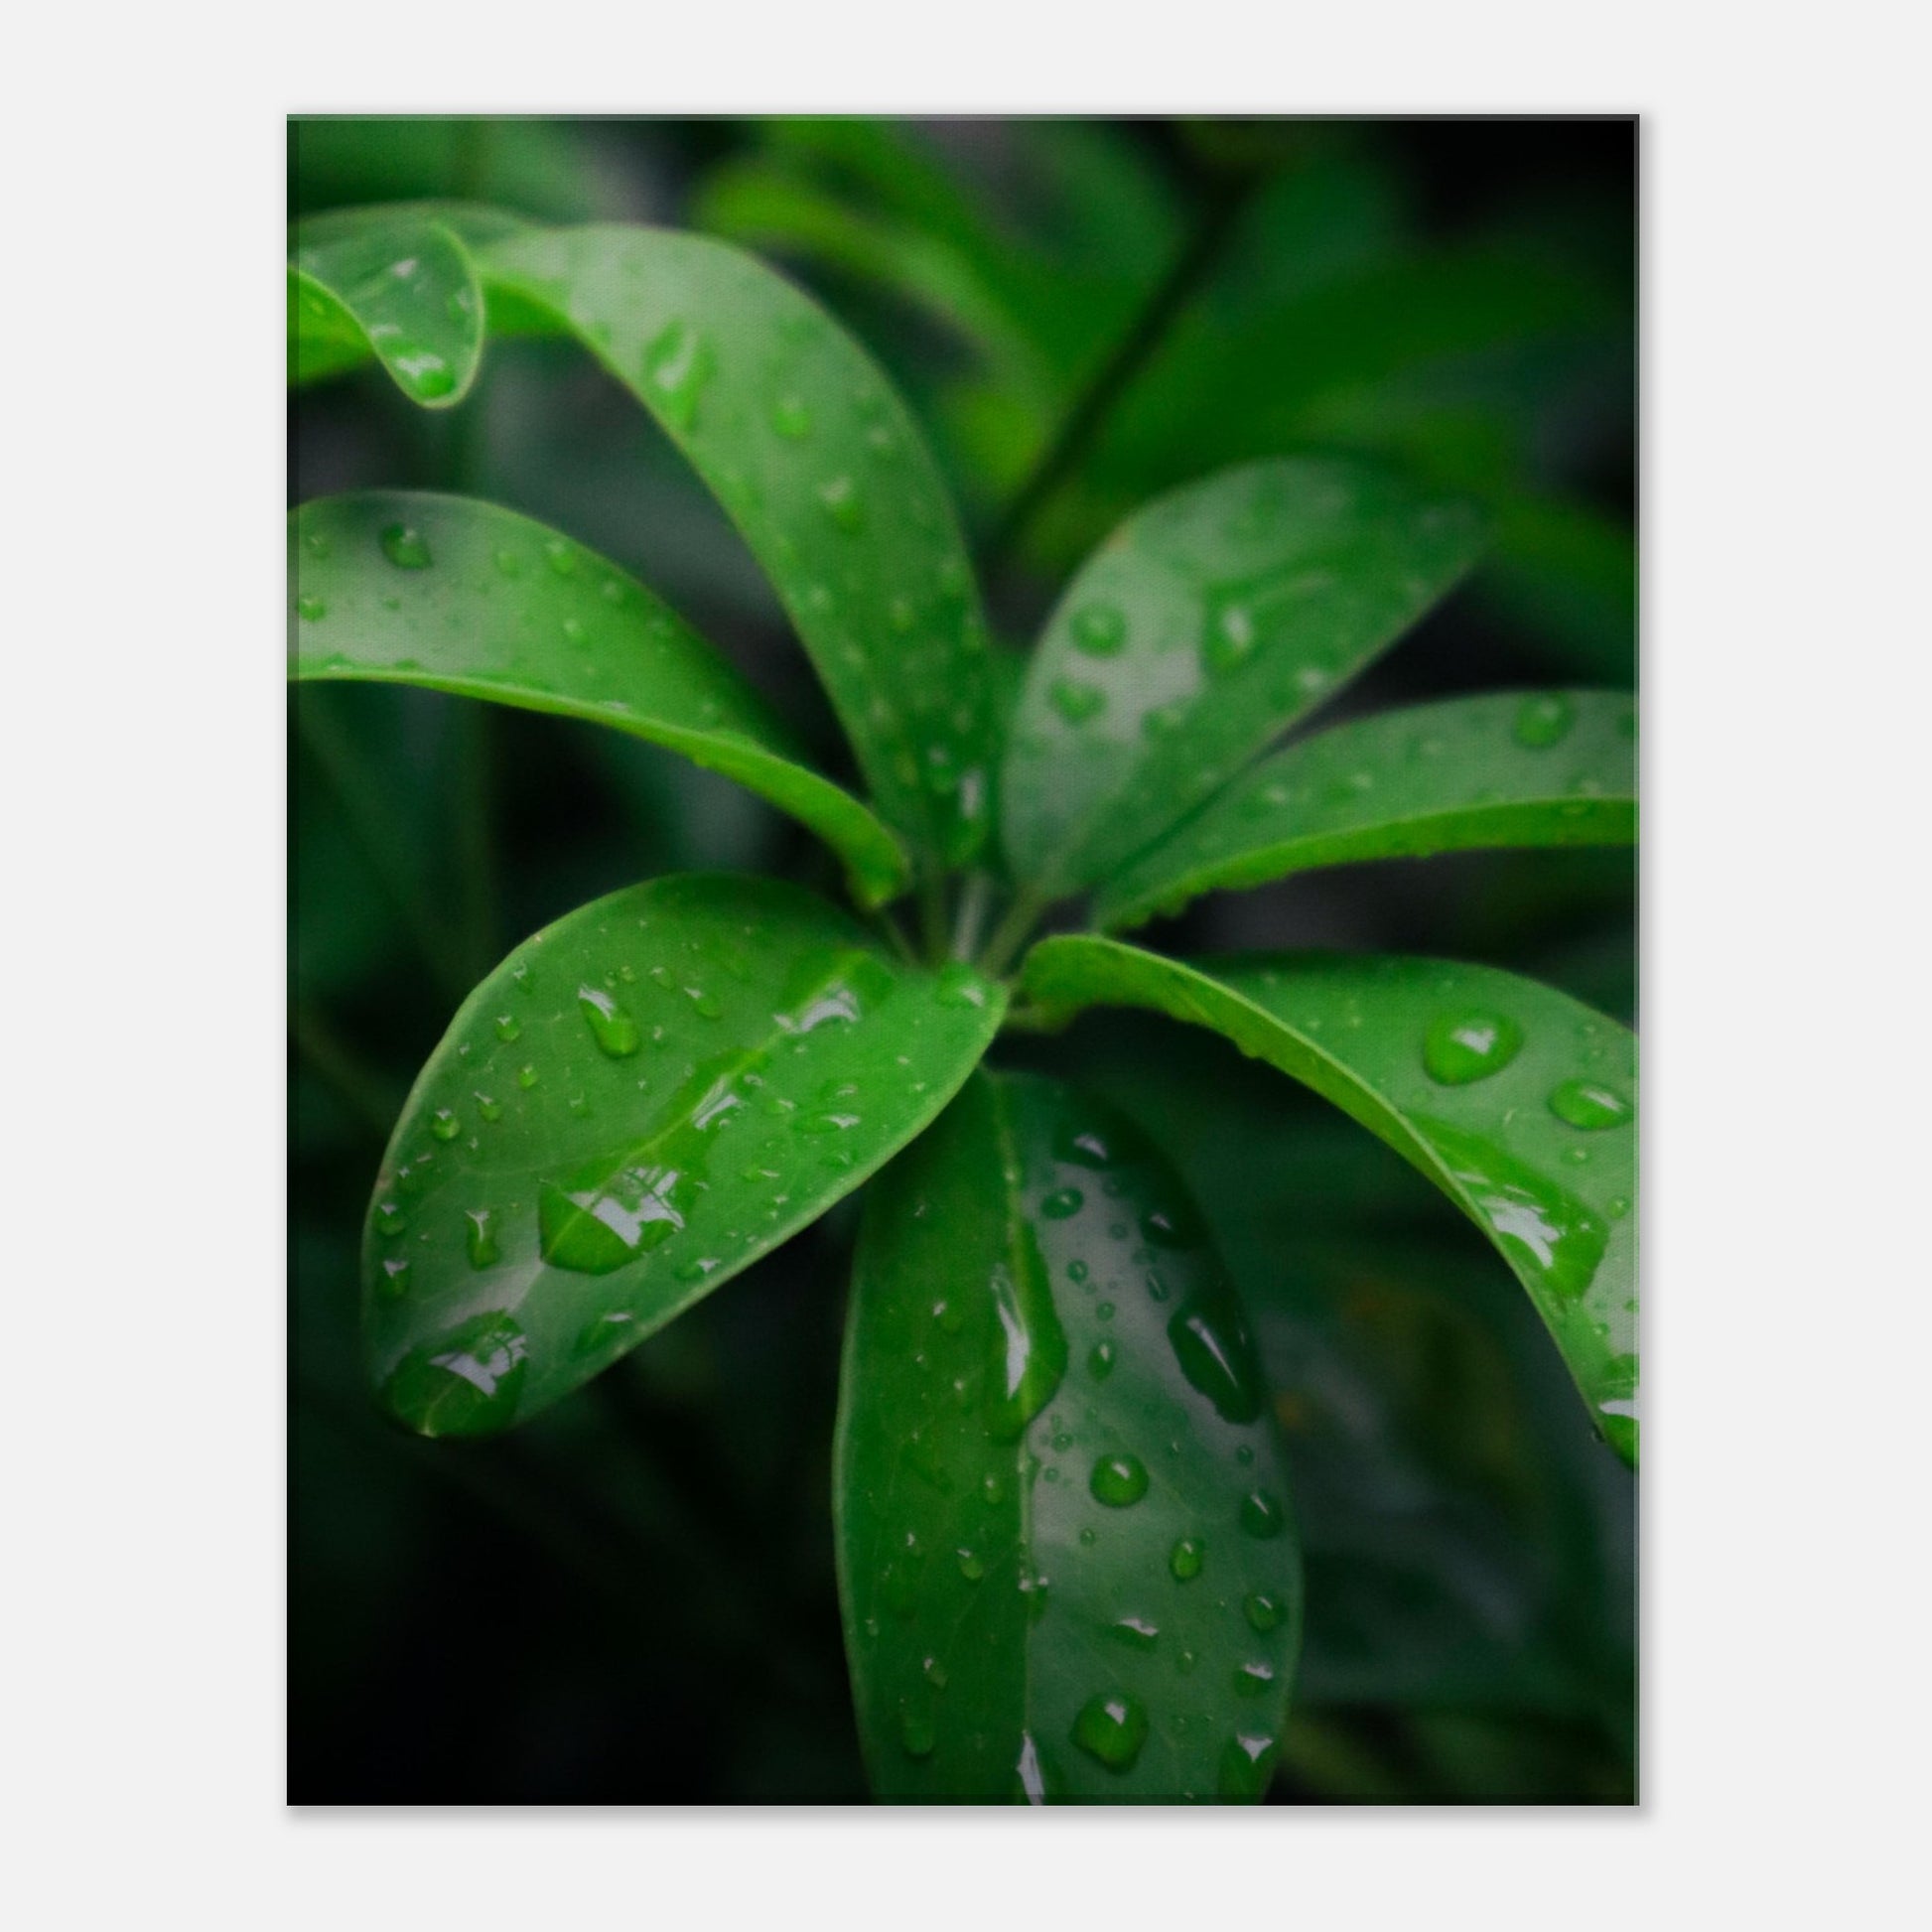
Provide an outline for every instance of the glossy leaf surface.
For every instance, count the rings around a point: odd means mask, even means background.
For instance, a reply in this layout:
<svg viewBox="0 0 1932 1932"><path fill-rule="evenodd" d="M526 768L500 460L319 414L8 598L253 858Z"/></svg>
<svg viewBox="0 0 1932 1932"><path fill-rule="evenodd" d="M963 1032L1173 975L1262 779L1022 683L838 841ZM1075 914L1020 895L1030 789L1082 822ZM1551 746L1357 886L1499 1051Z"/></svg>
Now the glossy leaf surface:
<svg viewBox="0 0 1932 1932"><path fill-rule="evenodd" d="M1257 763L1180 828L1108 881L1096 897L1095 917L1104 927L1131 927L1214 889L1254 886L1314 867L1475 848L1626 844L1636 836L1635 701L1628 693L1554 691L1456 699L1345 723Z"/></svg>
<svg viewBox="0 0 1932 1932"><path fill-rule="evenodd" d="M897 841L858 800L804 763L788 730L742 675L652 593L595 553L529 518L472 498L377 490L303 504L289 519L289 593L294 674L300 678L402 682L597 722L666 747L739 781L806 824L842 855L862 902L880 903L903 888L908 871Z"/></svg>
<svg viewBox="0 0 1932 1932"><path fill-rule="evenodd" d="M466 395L480 366L484 323L484 300L468 247L433 207L356 210L303 224L295 234L290 272L291 380L303 381L352 365L371 351L410 400L428 408L450 407Z"/></svg>
<svg viewBox="0 0 1932 1932"><path fill-rule="evenodd" d="M883 812L924 856L957 864L973 857L985 840L996 730L983 616L951 502L914 422L867 351L805 295L750 255L703 236L640 227L596 226L521 235L485 251L484 266L493 299L506 293L573 333L650 411L720 500L775 588L827 688Z"/></svg>
<svg viewBox="0 0 1932 1932"><path fill-rule="evenodd" d="M516 948L465 1003L413 1088L384 1160L364 1234L363 1308L367 1368L381 1405L410 1428L431 1436L493 1433L544 1408L847 1194L936 1115L987 1047L1004 1009L1000 990L960 965L932 974L902 965L848 917L799 889L749 878L684 875L633 887L577 909Z"/></svg>
<svg viewBox="0 0 1932 1932"><path fill-rule="evenodd" d="M1128 520L1081 569L1049 621L1028 676L1003 776L1004 840L1015 874L1044 897L1060 897L1101 879L1165 833L1236 773L1282 730L1331 695L1447 593L1476 557L1481 522L1472 505L1422 490L1366 466L1335 460L1280 460L1233 469L1169 494Z"/></svg>
<svg viewBox="0 0 1932 1932"><path fill-rule="evenodd" d="M1637 1457L1638 1297L1636 1266L1636 1047L1630 1032L1555 990L1493 968L1425 959L1260 954L1191 966L1110 940L1071 936L1044 940L1028 959L1021 983L1042 1005L1064 1012L1095 1004L1143 1005L1215 1031L1320 1093L1411 1161L1482 1228L1518 1278L1550 1330L1598 1429L1630 1463Z"/></svg>
<svg viewBox="0 0 1932 1932"><path fill-rule="evenodd" d="M840 1574L856 1702L875 1794L896 1799L1020 1801L1254 1800L1268 1783L1299 1641L1302 1585L1284 1464L1240 1301L1175 1173L1134 1127L1106 1105L1036 1076L979 1077L870 1194L849 1312L835 1471Z"/></svg>

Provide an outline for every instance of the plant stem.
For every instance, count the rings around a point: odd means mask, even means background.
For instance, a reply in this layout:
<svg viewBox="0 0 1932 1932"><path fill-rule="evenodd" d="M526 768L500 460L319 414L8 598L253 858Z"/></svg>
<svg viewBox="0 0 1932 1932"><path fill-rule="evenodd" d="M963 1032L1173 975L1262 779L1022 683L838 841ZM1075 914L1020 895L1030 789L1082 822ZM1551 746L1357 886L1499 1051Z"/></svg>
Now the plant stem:
<svg viewBox="0 0 1932 1932"><path fill-rule="evenodd" d="M950 950L952 959L959 961L970 960L979 947L981 931L991 904L993 882L985 873L974 873L969 878L960 897Z"/></svg>
<svg viewBox="0 0 1932 1932"><path fill-rule="evenodd" d="M921 945L929 962L936 965L947 958L948 930L947 898L944 876L936 870L925 870L920 876L918 892Z"/></svg>
<svg viewBox="0 0 1932 1932"><path fill-rule="evenodd" d="M900 959L909 964L917 964L917 956L902 927L890 911L882 907L869 914L870 921Z"/></svg>
<svg viewBox="0 0 1932 1932"><path fill-rule="evenodd" d="M980 969L990 977L999 977L1027 940L1044 907L1044 901L1032 892L1023 890L1009 906L987 943L979 961Z"/></svg>
<svg viewBox="0 0 1932 1932"><path fill-rule="evenodd" d="M1252 177L1219 188L1203 210L1195 231L1163 280L1156 286L1111 354L1095 372L986 543L982 558L982 574L989 579L1002 570L1036 517L1084 457L1098 429L1159 346L1172 323L1210 271L1253 187Z"/></svg>

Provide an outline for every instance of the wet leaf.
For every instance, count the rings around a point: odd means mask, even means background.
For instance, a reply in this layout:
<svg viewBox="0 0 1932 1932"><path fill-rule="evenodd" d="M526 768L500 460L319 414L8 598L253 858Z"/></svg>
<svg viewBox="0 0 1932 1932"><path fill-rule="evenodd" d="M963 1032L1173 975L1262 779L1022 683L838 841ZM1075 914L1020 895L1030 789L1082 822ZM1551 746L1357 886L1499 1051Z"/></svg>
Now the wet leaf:
<svg viewBox="0 0 1932 1932"><path fill-rule="evenodd" d="M1629 844L1636 836L1636 700L1626 692L1555 691L1455 699L1343 724L1300 743L1252 767L1189 821L1112 878L1096 897L1095 921L1110 928L1131 927L1212 890L1258 885L1316 867L1477 848Z"/></svg>
<svg viewBox="0 0 1932 1932"><path fill-rule="evenodd" d="M310 501L289 518L289 591L293 675L303 679L401 682L587 720L668 747L737 780L810 827L843 857L861 902L880 903L903 889L909 873L897 841L856 798L806 765L786 727L735 668L651 592L585 547L526 517L474 499L411 492L373 491Z"/></svg>
<svg viewBox="0 0 1932 1932"><path fill-rule="evenodd" d="M876 1187L868 1203L848 1322L835 1475L841 1584L856 1701L875 1794L897 1799L1051 1801L1253 1800L1267 1787L1302 1623L1300 1570L1283 1463L1239 1297L1172 1168L1122 1115L1074 1090L1034 1076L980 1077Z"/></svg>
<svg viewBox="0 0 1932 1932"><path fill-rule="evenodd" d="M1483 1229L1524 1287L1553 1336L1599 1432L1634 1465L1637 1457L1638 1301L1636 1266L1636 1048L1630 1032L1559 992L1494 968L1423 959L1321 955L1252 955L1188 965L1105 939L1070 936L1044 940L1028 958L1021 984L1042 1006L1065 1013L1093 1004L1143 1005L1213 1030L1321 1094L1410 1160Z"/></svg>
<svg viewBox="0 0 1932 1932"><path fill-rule="evenodd" d="M485 305L464 229L474 236L515 228L515 218L423 204L347 210L302 222L292 233L289 278L290 381L303 382L352 367L373 353L408 398L427 408L450 408L468 393L481 363Z"/></svg>
<svg viewBox="0 0 1932 1932"><path fill-rule="evenodd" d="M1471 505L1415 488L1370 467L1340 460L1280 460L1230 470L1163 497L1131 518L1083 565L1050 620L1031 665L1002 778L1005 846L1015 874L1043 898L1061 897L1104 878L1213 794L1285 728L1330 696L1451 588L1477 555L1481 520Z"/></svg>
<svg viewBox="0 0 1932 1932"><path fill-rule="evenodd" d="M912 418L867 351L810 299L755 258L706 236L608 224L522 235L484 250L483 264L493 302L506 295L576 336L652 414L720 500L773 585L822 677L883 813L928 862L960 864L984 844L996 731L984 618L950 498Z"/></svg>
<svg viewBox="0 0 1932 1932"><path fill-rule="evenodd" d="M798 889L756 879L690 876L650 881L581 907L517 947L466 1002L418 1079L386 1151L364 1233L363 1306L367 1368L382 1407L426 1436L492 1433L542 1410L851 1191L938 1113L989 1043L1004 1009L1000 990L960 965L930 974L901 964L850 918Z"/></svg>

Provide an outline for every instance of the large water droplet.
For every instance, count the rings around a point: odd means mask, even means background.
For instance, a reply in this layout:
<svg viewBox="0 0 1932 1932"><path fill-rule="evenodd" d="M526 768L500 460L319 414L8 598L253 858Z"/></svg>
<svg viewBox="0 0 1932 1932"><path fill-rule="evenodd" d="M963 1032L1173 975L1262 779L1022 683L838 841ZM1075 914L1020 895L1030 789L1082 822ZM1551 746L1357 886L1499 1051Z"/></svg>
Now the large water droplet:
<svg viewBox="0 0 1932 1932"><path fill-rule="evenodd" d="M670 1166L625 1168L604 1185L572 1190L544 1180L538 1190L540 1249L551 1266L593 1275L609 1273L656 1247L682 1229L692 1193L691 1178Z"/></svg>
<svg viewBox="0 0 1932 1932"><path fill-rule="evenodd" d="M1527 748L1544 749L1561 742L1573 728L1576 716L1574 705L1562 694L1555 693L1526 698L1518 710L1513 727L1513 734L1517 742Z"/></svg>
<svg viewBox="0 0 1932 1932"><path fill-rule="evenodd" d="M1102 1457L1095 1462L1090 1479L1091 1492L1097 1500L1112 1507L1126 1507L1138 1502L1146 1493L1149 1483L1148 1471L1142 1461L1134 1455L1122 1453Z"/></svg>
<svg viewBox="0 0 1932 1932"><path fill-rule="evenodd" d="M1234 1685L1237 1695L1253 1699L1263 1695L1274 1685L1275 1673L1272 1665L1264 1661L1251 1661L1239 1667L1234 1674Z"/></svg>
<svg viewBox="0 0 1932 1932"><path fill-rule="evenodd" d="M1131 1769L1140 1753L1150 1729L1147 1713L1139 1701L1123 1691L1113 1691L1094 1697L1082 1708L1071 1728L1071 1741L1110 1771L1121 1774Z"/></svg>
<svg viewBox="0 0 1932 1932"><path fill-rule="evenodd" d="M1254 1348L1239 1307L1230 1294L1190 1296L1168 1321L1168 1335L1187 1382L1208 1399L1221 1419L1238 1425L1253 1422L1262 1410L1262 1385Z"/></svg>
<svg viewBox="0 0 1932 1932"><path fill-rule="evenodd" d="M1156 1647L1160 1635L1158 1625L1144 1616L1131 1615L1119 1618L1108 1627L1108 1634L1117 1641L1135 1649L1151 1650Z"/></svg>
<svg viewBox="0 0 1932 1932"><path fill-rule="evenodd" d="M1469 1193L1472 1206L1513 1259L1528 1261L1549 1288L1564 1297L1583 1295L1593 1278L1607 1243L1607 1227L1587 1207L1563 1191L1549 1176L1521 1162L1487 1140L1445 1123L1417 1116L1415 1121L1448 1166L1452 1178Z"/></svg>
<svg viewBox="0 0 1932 1932"><path fill-rule="evenodd" d="M396 522L387 526L380 532L379 545L385 557L396 568L410 570L427 568L433 560L426 540L418 530L406 523Z"/></svg>
<svg viewBox="0 0 1932 1932"><path fill-rule="evenodd" d="M1170 1555L1170 1568L1173 1577L1180 1582L1191 1581L1200 1575L1204 1561L1204 1545L1199 1539L1185 1538L1175 1543Z"/></svg>
<svg viewBox="0 0 1932 1932"><path fill-rule="evenodd" d="M441 1108L434 1111L428 1122L429 1133L438 1141L448 1143L456 1139L461 1129L461 1124L453 1109Z"/></svg>
<svg viewBox="0 0 1932 1932"><path fill-rule="evenodd" d="M576 992L580 1009L600 1049L612 1058L633 1056L641 1047L641 1034L632 1016L608 992L581 983Z"/></svg>
<svg viewBox="0 0 1932 1932"><path fill-rule="evenodd" d="M1023 1226L1009 1266L1004 1262L994 1264L989 1283L997 1318L987 1389L987 1427L997 1440L1015 1440L1052 1394L1064 1374L1069 1354L1065 1333L1054 1311L1045 1269L1031 1230Z"/></svg>
<svg viewBox="0 0 1932 1932"><path fill-rule="evenodd" d="M955 962L942 968L937 977L934 996L939 1005L956 1009L965 1008L984 1009L988 998L988 983L976 969L964 962Z"/></svg>
<svg viewBox="0 0 1932 1932"><path fill-rule="evenodd" d="M1488 1077L1509 1064L1524 1043L1521 1028L1508 1017L1488 1010L1463 1009L1439 1016L1428 1028L1423 1050L1425 1071L1441 1085L1463 1085Z"/></svg>
<svg viewBox="0 0 1932 1932"><path fill-rule="evenodd" d="M526 1340L519 1324L505 1312L489 1311L474 1317L408 1355L382 1386L382 1400L395 1416L425 1436L468 1436L505 1426L514 1414L525 1371Z"/></svg>
<svg viewBox="0 0 1932 1932"><path fill-rule="evenodd" d="M1551 1111L1570 1126L1586 1131L1598 1131L1626 1124L1633 1116L1633 1106L1620 1092L1599 1082L1575 1077L1563 1082L1551 1092L1548 1102Z"/></svg>

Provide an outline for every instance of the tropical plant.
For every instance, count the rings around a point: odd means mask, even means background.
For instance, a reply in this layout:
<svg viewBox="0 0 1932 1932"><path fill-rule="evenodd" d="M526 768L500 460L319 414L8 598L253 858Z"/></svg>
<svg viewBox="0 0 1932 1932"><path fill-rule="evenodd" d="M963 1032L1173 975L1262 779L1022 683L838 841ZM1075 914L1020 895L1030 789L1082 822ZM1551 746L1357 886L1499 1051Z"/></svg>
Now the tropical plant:
<svg viewBox="0 0 1932 1932"><path fill-rule="evenodd" d="M993 638L951 496L914 418L865 347L799 289L741 248L696 233L609 223L550 227L471 204L356 208L297 224L288 272L291 382L378 363L426 411L461 404L492 337L573 340L640 402L724 508L775 591L849 740L864 793L813 767L789 722L659 595L567 534L475 496L382 489L306 500L288 522L293 676L405 684L597 724L686 756L787 813L837 855L850 904L772 878L703 873L651 878L585 904L519 943L464 1000L402 1108L370 1193L360 1303L367 1385L389 1417L426 1438L490 1435L543 1412L862 1186L832 1479L838 1573L854 1701L874 1793L891 1799L1254 1800L1267 1786L1290 1706L1305 1589L1281 1408L1212 1229L1161 1147L1097 1092L1013 1060L1091 1006L1141 1007L1223 1036L1393 1147L1481 1229L1523 1289L1610 1455L1637 1460L1636 1063L1630 1031L1560 991L1499 969L1427 958L1308 952L1177 960L1118 936L1196 898L1334 865L1463 850L1628 844L1635 838L1635 703L1626 691L1563 688L1445 699L1291 737L1462 581L1483 552L1486 520L1472 501L1386 464L1294 452L1237 463L1145 502L1076 569L1028 658Z"/></svg>

